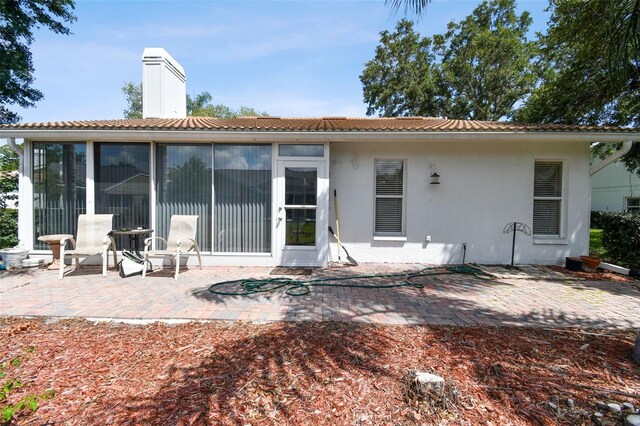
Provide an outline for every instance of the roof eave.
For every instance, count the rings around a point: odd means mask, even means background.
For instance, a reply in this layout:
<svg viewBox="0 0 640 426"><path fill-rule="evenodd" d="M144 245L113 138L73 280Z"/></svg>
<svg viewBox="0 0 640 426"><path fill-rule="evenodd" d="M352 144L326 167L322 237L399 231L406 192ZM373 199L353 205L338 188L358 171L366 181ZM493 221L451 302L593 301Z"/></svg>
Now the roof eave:
<svg viewBox="0 0 640 426"><path fill-rule="evenodd" d="M519 131L291 131L197 130L129 130L94 129L90 130L78 129L0 129L0 138L23 138L31 140L54 140L58 141L73 140L110 141L213 142L331 142L335 141L354 142L367 142L400 141L414 142L423 141L435 142L442 141L481 141L542 142L546 141L567 142L596 142L611 143L631 140L640 142L640 132L572 131L539 131L535 132Z"/></svg>

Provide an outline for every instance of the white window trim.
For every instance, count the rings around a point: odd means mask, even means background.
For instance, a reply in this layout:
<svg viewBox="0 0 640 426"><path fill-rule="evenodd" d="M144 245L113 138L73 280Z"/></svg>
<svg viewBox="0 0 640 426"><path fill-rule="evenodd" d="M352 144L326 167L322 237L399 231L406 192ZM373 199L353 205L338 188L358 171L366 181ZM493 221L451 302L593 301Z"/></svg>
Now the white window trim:
<svg viewBox="0 0 640 426"><path fill-rule="evenodd" d="M532 194L531 214L532 222L532 230L533 228L533 200L545 200L560 199L560 206L561 210L560 215L560 234L556 236L535 234L532 235L533 243L541 245L565 245L569 243L566 237L568 202L568 191L569 161L565 159L551 158L536 158L533 162L532 184L535 179L535 164L538 162L551 162L562 163L562 184L561 197L535 197L533 185L531 186Z"/></svg>
<svg viewBox="0 0 640 426"><path fill-rule="evenodd" d="M407 159L396 158L375 157L373 163L373 233L374 241L406 241L406 222L407 200ZM402 161L403 165L403 191L402 196L394 196L384 195L380 196L376 194L376 187L377 183L376 174L376 161ZM375 226L376 222L376 202L377 198L402 198L402 230L400 233L380 232L376 232Z"/></svg>

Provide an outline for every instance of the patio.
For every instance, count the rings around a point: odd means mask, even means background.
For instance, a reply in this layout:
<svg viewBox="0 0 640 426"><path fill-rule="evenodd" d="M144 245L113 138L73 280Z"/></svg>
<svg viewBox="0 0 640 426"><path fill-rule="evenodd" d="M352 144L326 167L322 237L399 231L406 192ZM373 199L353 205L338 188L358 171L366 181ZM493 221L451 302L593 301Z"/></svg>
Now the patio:
<svg viewBox="0 0 640 426"><path fill-rule="evenodd" d="M244 278L270 278L271 267L207 267L202 270L194 268L181 272L179 280L175 281L170 270L153 273L143 280L139 277L122 279L111 269L106 278L100 276L99 268L84 267L59 280L56 271L36 270L0 273L0 316L80 317L97 319L150 320L305 321L335 321L403 324L471 325L618 328L640 327L640 284L602 281L584 281L558 274L542 277L521 276L517 277L499 276L489 279L463 274L439 275L417 279L425 288L402 287L381 289L337 287L313 287L308 295L297 297L289 296L280 291L248 296L224 296L210 293L207 287L216 282ZM326 269L314 271L310 278L379 273L383 274L420 271L426 265L414 264L365 264L355 267L334 265Z"/></svg>

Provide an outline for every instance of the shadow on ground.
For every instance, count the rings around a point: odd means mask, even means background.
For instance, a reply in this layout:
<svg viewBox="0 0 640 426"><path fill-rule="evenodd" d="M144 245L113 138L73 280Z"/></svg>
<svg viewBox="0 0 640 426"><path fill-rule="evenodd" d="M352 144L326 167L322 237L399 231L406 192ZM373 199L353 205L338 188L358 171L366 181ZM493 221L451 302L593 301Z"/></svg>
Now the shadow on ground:
<svg viewBox="0 0 640 426"><path fill-rule="evenodd" d="M189 295L215 304L232 307L241 304L256 305L272 304L285 308L284 319L290 321L308 321L329 320L363 322L379 322L403 324L483 325L519 325L559 327L612 328L629 328L640 326L640 317L616 317L616 307L607 305L610 296L616 296L619 303L623 303L622 298L628 303L640 305L640 287L627 283L572 280L540 283L533 280L524 283L534 289L524 292L522 283L517 285L510 280L490 280L472 275L454 274L444 274L431 276L415 277L410 280L410 284L420 284L421 288L407 286L379 289L352 287L348 285L366 286L404 284L405 278L381 278L330 282L331 286L308 286L309 294L301 296L286 295L285 290L292 287L275 282L252 294L240 295L212 293L207 286L193 289ZM242 292L242 288L237 282L227 285L215 287L215 291ZM534 288L541 285L554 287L545 289L546 295L537 295ZM354 272L340 270L333 276L347 277ZM397 272L415 273L415 268ZM628 310L633 311L633 307L627 306Z"/></svg>

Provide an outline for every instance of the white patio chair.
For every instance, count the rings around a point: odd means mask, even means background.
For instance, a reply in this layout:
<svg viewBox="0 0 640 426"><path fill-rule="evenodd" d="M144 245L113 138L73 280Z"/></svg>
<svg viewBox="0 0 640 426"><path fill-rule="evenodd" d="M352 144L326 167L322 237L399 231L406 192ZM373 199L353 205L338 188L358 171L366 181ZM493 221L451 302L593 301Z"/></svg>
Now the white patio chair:
<svg viewBox="0 0 640 426"><path fill-rule="evenodd" d="M195 239L197 230L197 223L199 216L195 215L173 215L171 218L168 238L152 237L145 239L144 256L144 264L146 265L149 257L163 257L170 256L172 263L175 263L175 272L174 279L178 279L180 264L180 256L191 251L195 251L197 255L200 269L202 269L201 257L199 247ZM153 240L159 240L165 243L166 249L162 250L151 250L151 244ZM146 266L142 272L142 277L146 277Z"/></svg>
<svg viewBox="0 0 640 426"><path fill-rule="evenodd" d="M108 252L110 248L113 252L114 262L114 266L117 266L117 257L115 240L109 234L113 227L113 214L97 214L93 215L81 214L78 218L78 227L75 241L72 237L65 237L60 242L60 279L64 278L65 258L67 254L75 257L76 269L80 268L79 256L88 257L86 256L102 255L102 275L106 276L108 261ZM65 251L66 241L70 241L72 245L72 250Z"/></svg>

